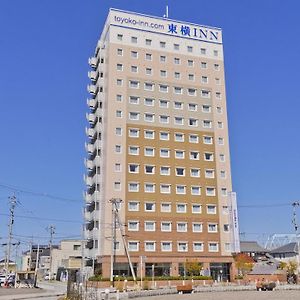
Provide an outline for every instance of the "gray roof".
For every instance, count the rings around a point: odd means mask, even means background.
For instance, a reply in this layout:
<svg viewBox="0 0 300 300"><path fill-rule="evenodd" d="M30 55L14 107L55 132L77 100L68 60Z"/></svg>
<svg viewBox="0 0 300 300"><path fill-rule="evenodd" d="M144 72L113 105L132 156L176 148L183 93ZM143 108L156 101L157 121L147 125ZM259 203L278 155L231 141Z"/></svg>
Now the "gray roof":
<svg viewBox="0 0 300 300"><path fill-rule="evenodd" d="M263 262L265 263L258 263L254 265L252 271L248 274L257 275L271 275L277 272L277 264L275 263L267 263Z"/></svg>
<svg viewBox="0 0 300 300"><path fill-rule="evenodd" d="M255 241L241 241L240 244L240 250L241 252L250 253L248 252L264 253L268 252L268 250L262 247Z"/></svg>
<svg viewBox="0 0 300 300"><path fill-rule="evenodd" d="M288 244L287 244L272 250L273 251L270 251L271 254L284 253L298 253L298 246L296 242L292 242Z"/></svg>

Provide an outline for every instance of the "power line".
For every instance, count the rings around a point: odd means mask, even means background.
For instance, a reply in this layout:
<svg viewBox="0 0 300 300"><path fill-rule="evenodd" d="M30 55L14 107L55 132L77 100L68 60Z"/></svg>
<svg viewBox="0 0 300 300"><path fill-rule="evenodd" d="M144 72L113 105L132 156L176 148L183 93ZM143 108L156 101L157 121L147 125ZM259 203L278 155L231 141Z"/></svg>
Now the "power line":
<svg viewBox="0 0 300 300"><path fill-rule="evenodd" d="M291 203L279 203L275 204L256 204L242 205L238 205L238 208L266 208L279 207L290 206L293 204Z"/></svg>

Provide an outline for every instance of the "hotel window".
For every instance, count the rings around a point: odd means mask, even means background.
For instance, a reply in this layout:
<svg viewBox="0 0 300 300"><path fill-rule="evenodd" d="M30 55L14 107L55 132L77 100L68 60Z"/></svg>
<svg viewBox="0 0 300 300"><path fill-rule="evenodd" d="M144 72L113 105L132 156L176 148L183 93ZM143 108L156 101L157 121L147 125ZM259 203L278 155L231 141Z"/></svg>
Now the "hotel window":
<svg viewBox="0 0 300 300"><path fill-rule="evenodd" d="M116 83L118 86L122 86L123 84L123 80L122 79L118 79L117 78Z"/></svg>
<svg viewBox="0 0 300 300"><path fill-rule="evenodd" d="M166 232L171 232L172 228L171 222L161 222L161 231Z"/></svg>
<svg viewBox="0 0 300 300"><path fill-rule="evenodd" d="M144 83L144 89L148 91L153 91L154 89L154 84L152 83Z"/></svg>
<svg viewBox="0 0 300 300"><path fill-rule="evenodd" d="M208 120L203 120L203 127L206 128L212 128L212 121Z"/></svg>
<svg viewBox="0 0 300 300"><path fill-rule="evenodd" d="M222 170L220 172L220 176L222 179L226 179L226 171Z"/></svg>
<svg viewBox="0 0 300 300"><path fill-rule="evenodd" d="M195 168L191 168L190 171L190 176L193 177L200 177L200 169Z"/></svg>
<svg viewBox="0 0 300 300"><path fill-rule="evenodd" d="M129 87L132 88L138 89L139 87L139 81L131 80L129 82Z"/></svg>
<svg viewBox="0 0 300 300"><path fill-rule="evenodd" d="M161 203L161 212L167 212L167 213L171 212L171 204L169 203Z"/></svg>
<svg viewBox="0 0 300 300"><path fill-rule="evenodd" d="M191 46L187 46L187 52L192 53L193 51L193 47Z"/></svg>
<svg viewBox="0 0 300 300"><path fill-rule="evenodd" d="M149 98L145 98L144 101L145 106L154 106L154 99Z"/></svg>
<svg viewBox="0 0 300 300"><path fill-rule="evenodd" d="M222 84L221 83L219 78L215 78L215 83L218 85Z"/></svg>
<svg viewBox="0 0 300 300"><path fill-rule="evenodd" d="M187 232L187 223L185 222L177 222L177 232Z"/></svg>
<svg viewBox="0 0 300 300"><path fill-rule="evenodd" d="M161 48L165 48L166 46L166 42L160 41L160 46Z"/></svg>
<svg viewBox="0 0 300 300"><path fill-rule="evenodd" d="M175 72L174 75L175 80L176 79L180 79L181 77L180 73L179 72Z"/></svg>
<svg viewBox="0 0 300 300"><path fill-rule="evenodd" d="M177 125L183 125L184 123L184 118L182 117L175 117L174 119L174 123Z"/></svg>
<svg viewBox="0 0 300 300"><path fill-rule="evenodd" d="M165 100L159 100L159 107L164 108L168 108L169 104L169 101Z"/></svg>
<svg viewBox="0 0 300 300"><path fill-rule="evenodd" d="M130 182L128 185L128 191L131 192L138 192L139 190L139 183L134 182Z"/></svg>
<svg viewBox="0 0 300 300"><path fill-rule="evenodd" d="M207 105L203 105L202 107L202 111L206 113L210 113L211 111L211 106Z"/></svg>
<svg viewBox="0 0 300 300"><path fill-rule="evenodd" d="M223 122L219 122L221 121L217 122L218 127L219 129L223 129Z"/></svg>
<svg viewBox="0 0 300 300"><path fill-rule="evenodd" d="M209 252L218 252L219 250L218 243L216 242L212 242L208 244L208 248Z"/></svg>
<svg viewBox="0 0 300 300"><path fill-rule="evenodd" d="M153 157L155 152L154 153L154 148L150 147L145 147L144 154L146 156L148 156Z"/></svg>
<svg viewBox="0 0 300 300"><path fill-rule="evenodd" d="M217 71L221 70L220 69L220 65L218 64L214 64L214 69Z"/></svg>
<svg viewBox="0 0 300 300"><path fill-rule="evenodd" d="M218 228L217 224L213 223L209 223L208 226L208 232L210 233L214 233L218 232Z"/></svg>
<svg viewBox="0 0 300 300"><path fill-rule="evenodd" d="M154 139L154 136L155 134L153 130L145 130L144 133L144 138L147 139Z"/></svg>
<svg viewBox="0 0 300 300"><path fill-rule="evenodd" d="M213 153L204 153L204 160L207 161L213 161L214 159Z"/></svg>
<svg viewBox="0 0 300 300"><path fill-rule="evenodd" d="M155 174L155 166L149 165L145 165L145 174Z"/></svg>
<svg viewBox="0 0 300 300"><path fill-rule="evenodd" d="M198 126L198 120L193 118L190 118L189 121L189 126Z"/></svg>
<svg viewBox="0 0 300 300"><path fill-rule="evenodd" d="M222 108L221 107L217 107L217 113L222 114Z"/></svg>
<svg viewBox="0 0 300 300"><path fill-rule="evenodd" d="M192 213L197 214L203 213L202 212L202 208L200 204L192 204Z"/></svg>
<svg viewBox="0 0 300 300"><path fill-rule="evenodd" d="M159 118L160 123L167 124L169 123L169 116L164 115L160 115Z"/></svg>
<svg viewBox="0 0 300 300"><path fill-rule="evenodd" d="M208 82L208 77L206 76L202 76L201 78L201 82L207 84Z"/></svg>
<svg viewBox="0 0 300 300"><path fill-rule="evenodd" d="M220 154L219 157L219 158L221 162L225 162L225 155L224 154Z"/></svg>
<svg viewBox="0 0 300 300"><path fill-rule="evenodd" d="M129 119L132 120L139 120L139 113L135 112L129 112Z"/></svg>
<svg viewBox="0 0 300 300"><path fill-rule="evenodd" d="M202 232L203 230L203 224L201 223L192 223L192 231L195 232Z"/></svg>
<svg viewBox="0 0 300 300"><path fill-rule="evenodd" d="M154 193L155 191L155 184L153 183L145 183L144 186L144 192L147 193Z"/></svg>
<svg viewBox="0 0 300 300"><path fill-rule="evenodd" d="M132 104L139 104L139 97L134 96L130 96L129 99L129 103Z"/></svg>
<svg viewBox="0 0 300 300"><path fill-rule="evenodd" d="M145 221L144 225L145 231L155 231L155 222L153 221Z"/></svg>
<svg viewBox="0 0 300 300"><path fill-rule="evenodd" d="M121 145L115 145L115 153L121 153Z"/></svg>
<svg viewBox="0 0 300 300"><path fill-rule="evenodd" d="M115 169L114 167L115 171L116 172L121 172L121 164L119 163L115 163Z"/></svg>
<svg viewBox="0 0 300 300"><path fill-rule="evenodd" d="M169 133L167 132L162 132L161 130L160 135L160 140L169 140Z"/></svg>
<svg viewBox="0 0 300 300"><path fill-rule="evenodd" d="M179 213L186 213L186 204L178 203L180 204L176 204L176 212Z"/></svg>
<svg viewBox="0 0 300 300"><path fill-rule="evenodd" d="M178 242L177 244L177 248L178 252L187 252L188 250L188 243L186 242Z"/></svg>
<svg viewBox="0 0 300 300"><path fill-rule="evenodd" d="M201 195L201 187L199 186L191 186L191 194L194 195Z"/></svg>
<svg viewBox="0 0 300 300"><path fill-rule="evenodd" d="M221 188L221 196L227 196L227 189L225 188Z"/></svg>
<svg viewBox="0 0 300 300"><path fill-rule="evenodd" d="M150 68L146 68L145 71L146 75L152 75L152 69Z"/></svg>
<svg viewBox="0 0 300 300"><path fill-rule="evenodd" d="M176 185L176 194L186 194L186 186L182 185Z"/></svg>
<svg viewBox="0 0 300 300"><path fill-rule="evenodd" d="M195 76L193 75L195 74L188 74L188 79L192 81L194 81Z"/></svg>
<svg viewBox="0 0 300 300"><path fill-rule="evenodd" d="M170 167L165 166L161 166L160 169L160 175L166 175L164 176L169 175L170 175Z"/></svg>
<svg viewBox="0 0 300 300"><path fill-rule="evenodd" d="M175 158L180 159L184 159L185 156L185 152L182 150L175 150Z"/></svg>
<svg viewBox="0 0 300 300"><path fill-rule="evenodd" d="M209 98L210 96L210 91L206 90L201 90L201 97L205 98Z"/></svg>
<svg viewBox="0 0 300 300"><path fill-rule="evenodd" d="M170 242L161 242L161 251L163 252L167 252L172 251L172 243Z"/></svg>
<svg viewBox="0 0 300 300"><path fill-rule="evenodd" d="M136 73L138 72L138 67L136 66L131 66L131 72Z"/></svg>
<svg viewBox="0 0 300 300"><path fill-rule="evenodd" d="M170 154L170 150L168 149L160 149L160 157L167 158L169 158Z"/></svg>
<svg viewBox="0 0 300 300"><path fill-rule="evenodd" d="M196 96L196 89L193 88L189 88L188 91L188 95L191 96Z"/></svg>
<svg viewBox="0 0 300 300"><path fill-rule="evenodd" d="M207 67L207 63L205 62L201 62L201 67L202 69L206 69Z"/></svg>
<svg viewBox="0 0 300 300"><path fill-rule="evenodd" d="M121 136L122 134L122 128L118 127L116 128L115 129L115 133L117 136Z"/></svg>
<svg viewBox="0 0 300 300"><path fill-rule="evenodd" d="M128 241L128 250L131 251L135 251L133 252L139 251L139 242L135 241Z"/></svg>
<svg viewBox="0 0 300 300"><path fill-rule="evenodd" d="M197 151L190 151L190 160L199 160L199 152Z"/></svg>
<svg viewBox="0 0 300 300"><path fill-rule="evenodd" d="M152 113L145 113L144 116L144 120L147 122L154 122L154 114Z"/></svg>
<svg viewBox="0 0 300 300"><path fill-rule="evenodd" d="M131 37L131 42L136 44L137 42L137 37Z"/></svg>
<svg viewBox="0 0 300 300"><path fill-rule="evenodd" d="M117 71L123 71L123 65L121 64L117 64Z"/></svg>
<svg viewBox="0 0 300 300"><path fill-rule="evenodd" d="M134 137L135 138L139 137L139 130L137 129L129 129L129 137Z"/></svg>
<svg viewBox="0 0 300 300"><path fill-rule="evenodd" d="M139 173L139 165L137 164L130 164L128 165L129 173Z"/></svg>
<svg viewBox="0 0 300 300"><path fill-rule="evenodd" d="M197 111L197 104L191 103L189 103L188 106L188 110L191 111Z"/></svg>
<svg viewBox="0 0 300 300"><path fill-rule="evenodd" d="M162 92L167 93L168 91L168 86L166 85L159 85L159 91Z"/></svg>
<svg viewBox="0 0 300 300"><path fill-rule="evenodd" d="M176 167L175 172L176 176L185 176L185 168L180 167Z"/></svg>
<svg viewBox="0 0 300 300"><path fill-rule="evenodd" d="M229 232L230 228L229 224L224 224L223 227L224 232Z"/></svg>
<svg viewBox="0 0 300 300"><path fill-rule="evenodd" d="M117 34L117 39L120 41L122 41L123 37L123 35L121 34Z"/></svg>
<svg viewBox="0 0 300 300"><path fill-rule="evenodd" d="M119 94L117 95L116 96L116 101L121 102L122 102L123 98L123 96Z"/></svg>
<svg viewBox="0 0 300 300"><path fill-rule="evenodd" d="M206 196L216 196L216 191L215 187L206 187Z"/></svg>
<svg viewBox="0 0 300 300"><path fill-rule="evenodd" d="M167 71L165 70L160 70L160 76L162 77L166 77L167 75Z"/></svg>
<svg viewBox="0 0 300 300"><path fill-rule="evenodd" d="M231 252L232 251L231 248L231 243L225 243L225 251L227 252Z"/></svg>
<svg viewBox="0 0 300 300"><path fill-rule="evenodd" d="M160 62L166 62L166 56L160 56Z"/></svg>
<svg viewBox="0 0 300 300"><path fill-rule="evenodd" d="M218 144L220 145L224 145L224 138L220 137L218 139Z"/></svg>
<svg viewBox="0 0 300 300"><path fill-rule="evenodd" d="M217 58L218 54L218 50L214 50L213 52L215 57L216 56Z"/></svg>
<svg viewBox="0 0 300 300"><path fill-rule="evenodd" d="M228 215L229 213L229 207L228 206L224 206L223 205L222 210L223 215Z"/></svg>
<svg viewBox="0 0 300 300"><path fill-rule="evenodd" d="M174 136L174 140L177 142L184 142L184 134L180 133L175 133Z"/></svg>
<svg viewBox="0 0 300 300"><path fill-rule="evenodd" d="M175 44L173 45L174 49L175 50L179 50L179 44Z"/></svg>
<svg viewBox="0 0 300 300"><path fill-rule="evenodd" d="M146 202L145 205L145 211L150 212L154 212L155 210L155 203L151 202Z"/></svg>
<svg viewBox="0 0 300 300"><path fill-rule="evenodd" d="M129 201L128 204L128 211L139 211L139 202L135 201Z"/></svg>
<svg viewBox="0 0 300 300"><path fill-rule="evenodd" d="M138 52L135 51L131 51L131 57L134 58L138 58Z"/></svg>
<svg viewBox="0 0 300 300"><path fill-rule="evenodd" d="M201 54L205 55L206 53L206 49L205 48L201 48L200 51Z"/></svg>
<svg viewBox="0 0 300 300"><path fill-rule="evenodd" d="M217 213L216 206L217 205L207 205L207 214L216 214Z"/></svg>
<svg viewBox="0 0 300 300"><path fill-rule="evenodd" d="M204 243L202 242L193 242L193 251L196 252L203 252L204 250Z"/></svg>
<svg viewBox="0 0 300 300"><path fill-rule="evenodd" d="M174 58L174 64L180 64L180 58Z"/></svg>
<svg viewBox="0 0 300 300"><path fill-rule="evenodd" d="M138 231L139 229L139 222L137 221L128 221L128 231Z"/></svg>
<svg viewBox="0 0 300 300"><path fill-rule="evenodd" d="M215 171L212 169L206 169L205 172L205 178L215 178Z"/></svg>
<svg viewBox="0 0 300 300"><path fill-rule="evenodd" d="M194 61L192 60L188 60L187 63L189 67L193 67L194 65Z"/></svg>
<svg viewBox="0 0 300 300"><path fill-rule="evenodd" d="M169 184L161 184L160 187L160 193L166 194L170 194L171 192L171 185Z"/></svg>
<svg viewBox="0 0 300 300"><path fill-rule="evenodd" d="M121 189L121 182L117 181L119 182L114 182L114 190L116 191L120 191Z"/></svg>
<svg viewBox="0 0 300 300"><path fill-rule="evenodd" d="M128 151L130 155L138 155L139 153L139 147L135 146L129 146L129 150Z"/></svg>
<svg viewBox="0 0 300 300"><path fill-rule="evenodd" d="M123 56L123 50L120 48L118 48L117 51L117 55L122 56Z"/></svg>
<svg viewBox="0 0 300 300"><path fill-rule="evenodd" d="M152 54L148 53L145 54L145 59L148 60L152 60Z"/></svg>
<svg viewBox="0 0 300 300"><path fill-rule="evenodd" d="M174 87L174 93L177 94L182 94L183 89L180 87Z"/></svg>
<svg viewBox="0 0 300 300"><path fill-rule="evenodd" d="M183 103L181 102L175 101L174 104L174 109L183 109Z"/></svg>
<svg viewBox="0 0 300 300"><path fill-rule="evenodd" d="M147 46L151 46L152 42L152 40L151 39L147 39L146 38L145 43Z"/></svg>
<svg viewBox="0 0 300 300"><path fill-rule="evenodd" d="M209 136L204 136L203 139L203 143L206 144L213 144L213 137Z"/></svg>
<svg viewBox="0 0 300 300"><path fill-rule="evenodd" d="M122 118L123 114L124 113L120 110L116 110L116 117L118 118Z"/></svg>

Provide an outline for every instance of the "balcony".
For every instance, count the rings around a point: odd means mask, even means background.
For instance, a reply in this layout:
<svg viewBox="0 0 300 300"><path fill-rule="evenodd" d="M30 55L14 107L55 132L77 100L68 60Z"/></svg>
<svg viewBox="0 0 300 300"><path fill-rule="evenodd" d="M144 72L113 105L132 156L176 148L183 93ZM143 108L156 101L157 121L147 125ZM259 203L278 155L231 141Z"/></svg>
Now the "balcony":
<svg viewBox="0 0 300 300"><path fill-rule="evenodd" d="M95 202L93 201L89 203L86 205L86 211L89 212L93 212L95 209Z"/></svg>
<svg viewBox="0 0 300 300"><path fill-rule="evenodd" d="M87 104L92 111L94 111L98 106L98 104L97 99L87 99Z"/></svg>
<svg viewBox="0 0 300 300"><path fill-rule="evenodd" d="M91 95L96 96L98 92L99 89L98 86L91 84L90 83L87 87L87 90Z"/></svg>
<svg viewBox="0 0 300 300"><path fill-rule="evenodd" d="M95 144L87 143L85 143L85 148L88 153L91 154L95 152L96 148Z"/></svg>
<svg viewBox="0 0 300 300"><path fill-rule="evenodd" d="M94 176L96 173L96 167L95 167L91 169L88 169L87 174L89 177L94 177Z"/></svg>
<svg viewBox="0 0 300 300"><path fill-rule="evenodd" d="M91 139L97 138L96 137L97 133L97 129L95 128L86 128L86 135Z"/></svg>
<svg viewBox="0 0 300 300"><path fill-rule="evenodd" d="M87 194L92 195L93 195L96 189L96 185L94 183L92 186L88 186L86 192Z"/></svg>
<svg viewBox="0 0 300 300"><path fill-rule="evenodd" d="M86 248L88 249L92 249L94 245L94 241L91 239L89 239L86 243Z"/></svg>
<svg viewBox="0 0 300 300"><path fill-rule="evenodd" d="M88 122L92 125L95 124L95 123L97 120L96 114L92 113L86 113L86 118Z"/></svg>
<svg viewBox="0 0 300 300"><path fill-rule="evenodd" d="M99 76L99 72L95 71L90 71L88 72L88 76L93 82L97 81L97 80Z"/></svg>
<svg viewBox="0 0 300 300"><path fill-rule="evenodd" d="M84 175L83 178L84 178L84 182L85 182L87 186L92 187L94 184L95 186L95 178L96 180L95 176L91 177L90 177L86 175Z"/></svg>
<svg viewBox="0 0 300 300"><path fill-rule="evenodd" d="M92 267L93 265L93 259L89 258L88 257L85 261L85 266L88 267Z"/></svg>
<svg viewBox="0 0 300 300"><path fill-rule="evenodd" d="M97 57L92 57L88 59L88 62L91 67L96 69L98 65L99 61Z"/></svg>
<svg viewBox="0 0 300 300"><path fill-rule="evenodd" d="M84 162L86 168L89 169L93 169L95 166L95 162L91 160L85 159ZM89 144L86 144L86 149L88 153L87 146ZM92 146L94 146L93 144Z"/></svg>
<svg viewBox="0 0 300 300"><path fill-rule="evenodd" d="M89 203L93 201L93 197L89 194L88 194L85 192L83 196L86 202Z"/></svg>
<svg viewBox="0 0 300 300"><path fill-rule="evenodd" d="M94 226L94 221L89 221L91 222L86 223L86 230L91 231L93 230Z"/></svg>

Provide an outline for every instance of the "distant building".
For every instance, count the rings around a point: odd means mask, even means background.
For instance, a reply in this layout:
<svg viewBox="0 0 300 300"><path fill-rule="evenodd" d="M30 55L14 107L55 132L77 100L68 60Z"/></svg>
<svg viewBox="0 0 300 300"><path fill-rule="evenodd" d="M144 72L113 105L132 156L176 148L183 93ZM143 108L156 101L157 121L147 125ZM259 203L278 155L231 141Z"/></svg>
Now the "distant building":
<svg viewBox="0 0 300 300"><path fill-rule="evenodd" d="M251 257L256 261L264 258L269 251L269 250L266 249L262 247L255 241L241 241L240 244L240 252L246 254Z"/></svg>
<svg viewBox="0 0 300 300"><path fill-rule="evenodd" d="M14 273L16 269L16 263L14 261L10 260L8 266L8 273ZM3 259L1 260L0 261L0 273L5 273L6 271L6 261L7 260Z"/></svg>

